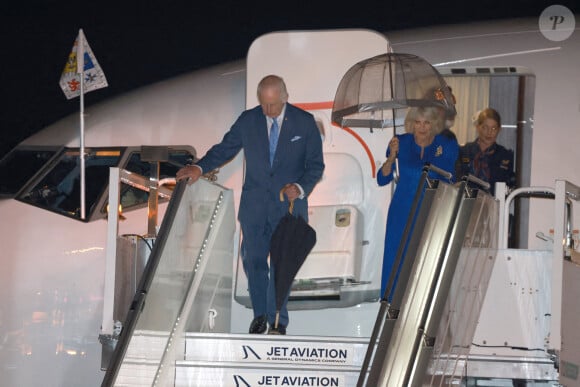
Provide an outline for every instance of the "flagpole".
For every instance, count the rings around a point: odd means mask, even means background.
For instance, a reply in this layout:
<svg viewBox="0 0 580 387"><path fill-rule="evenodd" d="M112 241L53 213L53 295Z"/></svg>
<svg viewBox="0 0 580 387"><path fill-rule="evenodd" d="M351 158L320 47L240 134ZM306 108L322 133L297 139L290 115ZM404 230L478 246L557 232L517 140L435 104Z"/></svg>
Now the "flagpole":
<svg viewBox="0 0 580 387"><path fill-rule="evenodd" d="M68 100L80 96L79 129L80 133L79 138L80 146L79 155L80 183L80 212L79 216L81 220L86 220L86 170L85 163L86 159L85 144L84 95L87 92L108 86L106 78L89 45L82 29L79 29L78 37L76 39L60 79L59 83Z"/></svg>
<svg viewBox="0 0 580 387"><path fill-rule="evenodd" d="M77 51L77 63L78 67L77 69L80 74L80 152L80 196L81 212L80 217L83 221L85 218L85 185L86 187L85 178L85 152L84 129L84 44L85 38L82 29L79 30L79 35Z"/></svg>

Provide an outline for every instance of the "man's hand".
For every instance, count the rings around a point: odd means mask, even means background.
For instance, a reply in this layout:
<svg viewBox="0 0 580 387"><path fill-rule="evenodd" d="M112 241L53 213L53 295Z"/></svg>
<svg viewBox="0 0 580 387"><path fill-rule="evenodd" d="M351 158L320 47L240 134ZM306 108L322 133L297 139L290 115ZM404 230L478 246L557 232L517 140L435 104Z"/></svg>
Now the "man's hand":
<svg viewBox="0 0 580 387"><path fill-rule="evenodd" d="M201 177L202 173L202 172L201 168L196 166L190 165L184 167L177 171L176 176L176 180L179 181L185 179L189 179L188 184L191 184L195 182Z"/></svg>
<svg viewBox="0 0 580 387"><path fill-rule="evenodd" d="M294 184L290 183L285 186L283 191L286 196L287 196L288 200L292 202L293 201L299 197L301 193L298 187Z"/></svg>

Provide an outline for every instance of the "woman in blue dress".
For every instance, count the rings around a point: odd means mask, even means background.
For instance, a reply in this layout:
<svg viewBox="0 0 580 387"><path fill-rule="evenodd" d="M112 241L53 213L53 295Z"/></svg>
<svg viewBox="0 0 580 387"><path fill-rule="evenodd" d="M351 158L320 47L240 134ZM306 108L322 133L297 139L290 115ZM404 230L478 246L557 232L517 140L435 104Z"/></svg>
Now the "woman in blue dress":
<svg viewBox="0 0 580 387"><path fill-rule="evenodd" d="M393 175L395 160L398 155L398 181L389 207L387 220L381 283L381 295L384 296L387 284L412 204L423 168L427 162L448 172L454 173L459 151L457 140L452 136L441 134L444 124L439 109L434 107L410 108L405 119L405 129L407 133L395 136L390 140L387 150L387 159L380 169L377 174L377 182L379 186L384 186L393 181ZM430 171L429 178L442 179L443 177L434 172Z"/></svg>

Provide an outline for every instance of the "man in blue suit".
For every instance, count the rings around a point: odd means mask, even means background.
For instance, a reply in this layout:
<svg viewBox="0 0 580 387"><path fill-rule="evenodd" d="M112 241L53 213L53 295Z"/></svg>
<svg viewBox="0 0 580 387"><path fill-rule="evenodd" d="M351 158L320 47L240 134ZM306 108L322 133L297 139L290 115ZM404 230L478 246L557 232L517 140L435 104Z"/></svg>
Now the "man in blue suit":
<svg viewBox="0 0 580 387"><path fill-rule="evenodd" d="M308 220L308 196L322 176L324 168L321 136L312 114L287 103L288 95L283 79L275 75L268 75L259 82L257 92L260 105L243 112L225 135L220 143L215 145L196 163L177 172L177 180L190 178L190 183L197 181L204 172L209 172L231 160L243 148L245 159L245 174L238 216L242 231L242 241L241 252L244 269L247 277L254 316L248 333L265 333L269 321L270 327L269 333L285 334L289 320L287 306L288 294L280 312L280 317L277 331L273 330L276 308L272 265L268 265L271 235L281 218L287 213L290 201L294 201L293 214ZM280 192L284 192L284 201L280 202Z"/></svg>

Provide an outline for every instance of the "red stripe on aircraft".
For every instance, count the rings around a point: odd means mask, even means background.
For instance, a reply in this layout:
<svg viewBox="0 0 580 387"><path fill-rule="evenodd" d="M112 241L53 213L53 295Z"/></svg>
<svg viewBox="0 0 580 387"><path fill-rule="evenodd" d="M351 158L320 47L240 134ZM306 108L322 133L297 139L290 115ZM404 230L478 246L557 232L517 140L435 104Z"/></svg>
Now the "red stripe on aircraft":
<svg viewBox="0 0 580 387"><path fill-rule="evenodd" d="M337 127L345 131L351 135L361 144L367 155L371 166L372 174L373 179L376 175L376 168L372 154L369 148L364 140L354 131L348 127L342 127L333 122L331 122L332 125ZM315 110L333 109L333 101L328 101L326 102L295 103L295 106L297 106L304 110L310 111Z"/></svg>

